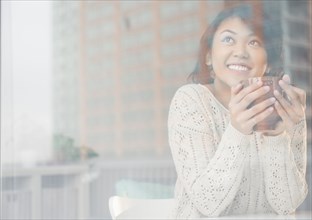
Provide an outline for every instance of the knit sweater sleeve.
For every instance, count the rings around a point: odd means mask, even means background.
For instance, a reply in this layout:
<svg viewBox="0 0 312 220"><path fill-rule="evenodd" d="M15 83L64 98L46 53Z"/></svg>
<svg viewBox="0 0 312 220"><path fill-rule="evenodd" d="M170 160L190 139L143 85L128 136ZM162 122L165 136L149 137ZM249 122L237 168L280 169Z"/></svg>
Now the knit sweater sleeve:
<svg viewBox="0 0 312 220"><path fill-rule="evenodd" d="M190 86L186 86L178 90L171 103L169 114L168 125L170 146L178 177L191 200L192 205L195 206L200 213L205 216L219 216L233 200L237 192L242 179L244 162L247 152L247 146L249 142L249 136L244 135L238 131L230 124L226 128L221 140L217 141L212 126L212 113L203 107L202 101L197 92Z"/></svg>
<svg viewBox="0 0 312 220"><path fill-rule="evenodd" d="M261 156L263 161L266 196L273 209L279 214L287 214L295 212L296 208L303 202L306 197L308 190L305 176L306 172L307 152L307 134L306 121L304 120L297 124L293 130L287 133L286 132L281 135L273 137L263 137L263 143L261 147Z"/></svg>

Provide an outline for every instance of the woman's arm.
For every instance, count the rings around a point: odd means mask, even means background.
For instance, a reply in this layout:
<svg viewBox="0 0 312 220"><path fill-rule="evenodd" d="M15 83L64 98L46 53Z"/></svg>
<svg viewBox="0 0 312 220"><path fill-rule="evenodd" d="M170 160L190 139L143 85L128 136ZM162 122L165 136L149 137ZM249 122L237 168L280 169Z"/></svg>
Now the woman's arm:
<svg viewBox="0 0 312 220"><path fill-rule="evenodd" d="M284 132L276 136L264 136L262 153L266 188L266 195L269 202L278 214L286 214L294 212L299 205L303 202L307 194L307 184L305 179L307 154L307 130L305 117L306 99L305 91L299 88L290 85L290 79L288 75L284 75L279 84L288 97L286 100L278 91L274 91L274 94L277 99L274 105L283 122L279 126Z"/></svg>
<svg viewBox="0 0 312 220"><path fill-rule="evenodd" d="M183 186L190 197L192 202L201 213L206 216L219 216L233 200L237 192L241 182L243 171L244 162L246 155L247 145L249 144L248 135L245 135L238 131L229 123L220 141L217 137L218 136L211 127L216 123L212 120L212 113L204 107L198 93L191 85L185 86L178 90L171 103L168 122L169 136L169 141L178 176Z"/></svg>
<svg viewBox="0 0 312 220"><path fill-rule="evenodd" d="M308 191L305 177L306 171L307 151L306 136L306 120L301 120L290 133L286 133L276 136L263 136L263 143L260 150L264 169L265 183L266 196L273 209L279 214L287 214L295 212L296 208L304 201Z"/></svg>

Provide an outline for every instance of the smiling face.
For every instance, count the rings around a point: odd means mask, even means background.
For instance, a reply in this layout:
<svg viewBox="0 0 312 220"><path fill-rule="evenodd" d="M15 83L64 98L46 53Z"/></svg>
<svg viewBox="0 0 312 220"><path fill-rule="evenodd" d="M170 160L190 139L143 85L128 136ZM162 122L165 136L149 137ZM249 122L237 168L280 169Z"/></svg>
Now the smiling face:
<svg viewBox="0 0 312 220"><path fill-rule="evenodd" d="M207 54L207 63L212 65L215 75L214 83L216 88L223 89L227 89L237 84L242 80L252 77L263 76L267 66L267 54L264 46L264 42L258 37L255 34L239 17L232 17L222 22L216 31L213 39L211 51Z"/></svg>

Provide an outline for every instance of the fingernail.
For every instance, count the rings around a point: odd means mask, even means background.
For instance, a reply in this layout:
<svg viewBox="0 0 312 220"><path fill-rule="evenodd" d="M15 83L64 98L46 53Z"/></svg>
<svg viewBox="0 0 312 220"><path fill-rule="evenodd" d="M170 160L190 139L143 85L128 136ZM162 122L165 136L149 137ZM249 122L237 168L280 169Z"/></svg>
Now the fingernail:
<svg viewBox="0 0 312 220"><path fill-rule="evenodd" d="M275 96L279 97L280 95L280 94L277 90L273 90L275 91L273 92Z"/></svg>
<svg viewBox="0 0 312 220"><path fill-rule="evenodd" d="M235 87L238 88L243 84L239 83L237 83L239 84Z"/></svg>
<svg viewBox="0 0 312 220"><path fill-rule="evenodd" d="M283 77L283 81L284 80L289 83L290 83L290 79L289 75L285 74Z"/></svg>
<svg viewBox="0 0 312 220"><path fill-rule="evenodd" d="M280 80L279 83L281 86L285 85L285 82L282 80Z"/></svg>

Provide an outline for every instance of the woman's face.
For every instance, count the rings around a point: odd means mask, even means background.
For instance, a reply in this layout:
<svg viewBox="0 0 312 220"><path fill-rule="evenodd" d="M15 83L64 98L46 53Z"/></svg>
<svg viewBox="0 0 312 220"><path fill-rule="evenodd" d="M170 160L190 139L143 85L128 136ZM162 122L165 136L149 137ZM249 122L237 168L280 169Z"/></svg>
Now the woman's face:
<svg viewBox="0 0 312 220"><path fill-rule="evenodd" d="M207 56L207 63L212 65L215 75L215 83L223 84L226 86L233 86L237 84L242 80L252 77L263 76L267 66L267 55L264 44L260 38L256 36L254 32L238 17L233 17L222 22L216 31L212 44L211 52Z"/></svg>

